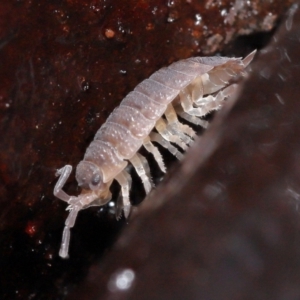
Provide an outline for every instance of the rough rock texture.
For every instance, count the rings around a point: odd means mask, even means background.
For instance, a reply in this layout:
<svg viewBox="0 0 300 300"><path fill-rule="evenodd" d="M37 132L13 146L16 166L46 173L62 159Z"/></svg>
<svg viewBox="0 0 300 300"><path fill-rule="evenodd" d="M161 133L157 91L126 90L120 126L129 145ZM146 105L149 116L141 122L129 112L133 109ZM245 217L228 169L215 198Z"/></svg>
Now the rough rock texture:
<svg viewBox="0 0 300 300"><path fill-rule="evenodd" d="M0 295L0 299L62 299L74 284L81 280L90 264L110 246L124 222L116 222L108 206L102 209L91 209L81 214L72 233L71 260L63 261L57 257L65 215L65 204L53 197L52 192L56 179L54 175L56 169L68 163L74 165L81 159L87 146L96 131L113 109L134 86L160 67L176 60L194 55L210 54L214 51L221 48L239 34L270 30L277 19L293 1L216 1L139 1L133 0L93 1L0 1L0 130L1 134L0 153ZM71 194L78 194L76 183L73 177L66 189ZM248 53L251 46L246 45L232 54L240 55Z"/></svg>
<svg viewBox="0 0 300 300"><path fill-rule="evenodd" d="M300 141L299 137L300 119L299 90L300 66L300 44L299 39L300 17L300 2L292 7L287 18L269 46L260 52L252 66L253 72L245 84L237 101L232 108L229 104L215 119L212 126L187 154L186 158L158 188L140 205L137 213L105 259L90 269L89 275L71 299L266 299L291 300L300 298L300 218L298 209L300 196Z"/></svg>

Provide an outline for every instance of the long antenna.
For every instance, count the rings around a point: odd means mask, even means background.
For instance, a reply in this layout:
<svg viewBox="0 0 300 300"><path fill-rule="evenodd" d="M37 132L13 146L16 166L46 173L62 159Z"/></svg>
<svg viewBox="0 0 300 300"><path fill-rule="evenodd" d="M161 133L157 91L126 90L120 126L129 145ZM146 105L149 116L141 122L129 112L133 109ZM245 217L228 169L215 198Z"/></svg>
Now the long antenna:
<svg viewBox="0 0 300 300"><path fill-rule="evenodd" d="M70 206L66 209L69 209L70 211L68 216L65 222L65 226L63 232L62 240L60 249L59 254L62 258L68 258L69 245L70 241L70 229L74 226L78 213L80 209L78 206Z"/></svg>

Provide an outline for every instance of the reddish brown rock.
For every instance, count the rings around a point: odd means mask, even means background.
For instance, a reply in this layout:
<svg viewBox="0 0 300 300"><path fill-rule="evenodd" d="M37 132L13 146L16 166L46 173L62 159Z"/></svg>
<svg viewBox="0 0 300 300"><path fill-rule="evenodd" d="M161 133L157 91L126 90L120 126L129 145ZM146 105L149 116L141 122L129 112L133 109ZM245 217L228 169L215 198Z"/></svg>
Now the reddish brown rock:
<svg viewBox="0 0 300 300"><path fill-rule="evenodd" d="M0 294L3 299L24 298L37 299L63 297L74 283L80 280L89 264L110 245L123 223L115 221L108 207L102 210L92 209L82 213L74 231L71 247L71 260L62 262L57 256L63 224L66 215L64 211L65 205L51 195L56 181L55 170L67 163L74 165L81 159L87 146L97 129L126 94L138 83L160 67L182 58L205 53L209 55L239 34L271 29L275 21L292 2L291 0L268 3L261 1L251 1L251 5L238 6L238 1L206 1L202 4L196 1L116 1L67 1L60 3L53 1L20 1L1 1L0 6L0 128L1 135L0 152L0 216L1 244L0 257L1 269ZM68 192L74 194L79 193L73 178L67 188Z"/></svg>

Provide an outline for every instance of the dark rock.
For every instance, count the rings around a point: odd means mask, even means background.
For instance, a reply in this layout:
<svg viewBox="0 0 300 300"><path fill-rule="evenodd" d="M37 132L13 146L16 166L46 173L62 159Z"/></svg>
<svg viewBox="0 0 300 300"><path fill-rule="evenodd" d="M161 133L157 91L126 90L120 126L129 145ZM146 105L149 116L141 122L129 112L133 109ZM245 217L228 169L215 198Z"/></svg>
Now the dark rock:
<svg viewBox="0 0 300 300"><path fill-rule="evenodd" d="M68 163L75 166L82 157L86 148L98 128L126 94L138 83L160 67L176 60L194 55L210 54L232 40L239 34L270 30L278 18L293 1L289 0L270 3L262 1L251 1L250 6L239 6L231 1L176 1L107 1L24 1L1 1L0 6L0 128L1 135L0 152L0 228L1 232L0 269L0 299L63 299L75 283L82 279L90 264L101 256L112 243L124 222L116 222L109 206L100 209L90 209L80 215L72 236L70 261L62 261L57 257L61 234L66 214L64 204L52 195L55 182L54 171ZM73 177L66 189L71 194L78 194L78 190ZM249 46L245 45L241 48L246 55Z"/></svg>

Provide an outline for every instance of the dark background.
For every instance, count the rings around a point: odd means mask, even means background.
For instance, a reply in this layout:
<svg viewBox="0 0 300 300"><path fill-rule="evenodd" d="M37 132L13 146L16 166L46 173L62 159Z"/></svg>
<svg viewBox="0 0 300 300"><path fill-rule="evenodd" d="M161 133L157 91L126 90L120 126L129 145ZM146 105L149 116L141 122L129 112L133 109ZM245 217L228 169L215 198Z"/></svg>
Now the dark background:
<svg viewBox="0 0 300 300"><path fill-rule="evenodd" d="M298 98L300 17L297 4L292 7L287 21L285 14L293 1L183 1L117 1L2 1L0 5L0 231L0 299L65 299L68 295L72 299L299 299L299 217L298 213L299 189L299 151L298 133L299 123ZM216 54L243 56L256 48L260 50L252 66L252 73L235 105L218 114L207 134L192 147L183 163L174 165L164 181L138 209L123 232L125 221L116 221L112 207L94 208L81 212L71 236L70 260L59 259L58 252L67 206L53 196L56 169L68 164L76 166L96 131L122 99L138 83L160 68L182 58ZM136 278L128 291L111 291L110 284L122 269L132 269ZM65 190L72 195L79 192L73 175Z"/></svg>

